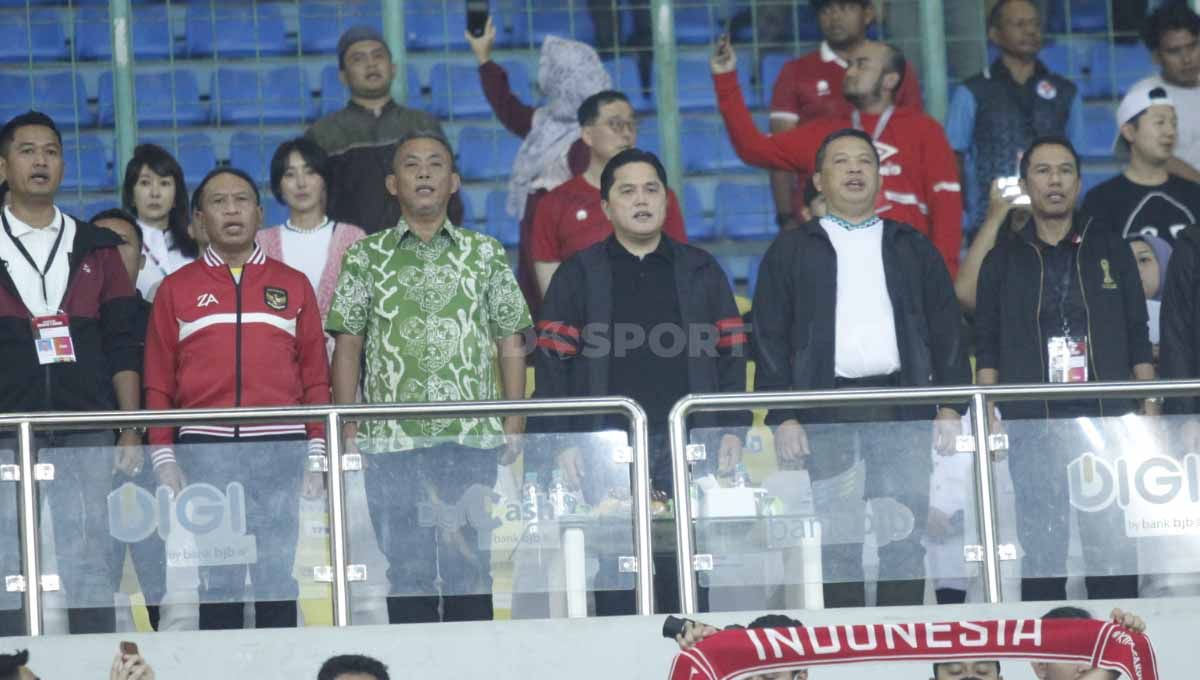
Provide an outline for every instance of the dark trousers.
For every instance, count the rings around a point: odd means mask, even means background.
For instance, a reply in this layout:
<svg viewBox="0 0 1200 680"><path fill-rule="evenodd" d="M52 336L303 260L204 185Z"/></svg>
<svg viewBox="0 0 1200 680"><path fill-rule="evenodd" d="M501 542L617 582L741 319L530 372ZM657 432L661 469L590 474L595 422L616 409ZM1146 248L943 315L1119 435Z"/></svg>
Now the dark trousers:
<svg viewBox="0 0 1200 680"><path fill-rule="evenodd" d="M428 448L366 456L365 484L369 509L378 542L388 562L389 596L387 600L389 623L489 620L493 618L490 536L490 517L485 518L483 493L490 494L497 480L497 450L472 448L452 443L442 443Z"/></svg>
<svg viewBox="0 0 1200 680"><path fill-rule="evenodd" d="M822 422L805 426L811 451L806 464L814 487L814 502L822 527L822 559L825 607L866 606L863 560L864 501L872 502L874 531L878 544L879 573L876 600L878 606L923 604L925 583L924 550L921 541L928 515L931 435L930 419L920 410L884 405L865 407L840 407L821 409L812 415ZM896 386L893 376L858 380L838 380L838 388ZM856 487L841 483L859 460L863 462L865 477L862 496L857 495Z"/></svg>
<svg viewBox="0 0 1200 680"><path fill-rule="evenodd" d="M254 536L257 544L257 560L251 564L200 567L200 586L199 627L203 630L244 628L245 581L248 571L253 585L256 628L296 627L299 587L293 575L299 526L299 491L308 451L302 436L262 437L232 439L199 435L182 436L176 453L189 484L208 483L224 493L230 483L239 482L245 489L246 534Z"/></svg>
<svg viewBox="0 0 1200 680"><path fill-rule="evenodd" d="M160 605L165 594L166 583L165 545L157 531L142 540L131 544L114 540L110 555L109 566L114 590L119 589L126 553L130 556L145 603L150 624L154 630L158 630L160 615ZM155 494L158 484L153 468L147 458L138 475L132 478L120 473L114 475L112 484L115 491L127 483L135 484L151 494Z"/></svg>
<svg viewBox="0 0 1200 680"><path fill-rule="evenodd" d="M1024 551L1022 562L1022 599L1028 601L1066 600L1066 566L1070 532L1070 504L1067 466L1078 454L1095 449L1075 423L1064 418L1046 421L1015 421L1009 428L1010 446L1009 465L1014 487L1018 538ZM1096 513L1078 512L1077 517L1087 575L1085 583L1089 599L1137 598L1138 591L1136 542L1125 537L1122 510L1114 504Z"/></svg>
<svg viewBox="0 0 1200 680"><path fill-rule="evenodd" d="M108 530L106 504L112 482L115 438L110 430L37 433L34 443L38 463L54 464L55 480L39 483L39 489L51 513L58 573L67 603L68 628L71 634L113 632L115 628L114 588L108 560L113 541ZM0 549L0 561L6 574L21 574L18 534L17 487L6 482L0 502L0 524L8 538ZM20 635L25 633L24 612L18 594L6 594L0 601L0 635ZM2 448L16 451L15 436L0 438Z"/></svg>

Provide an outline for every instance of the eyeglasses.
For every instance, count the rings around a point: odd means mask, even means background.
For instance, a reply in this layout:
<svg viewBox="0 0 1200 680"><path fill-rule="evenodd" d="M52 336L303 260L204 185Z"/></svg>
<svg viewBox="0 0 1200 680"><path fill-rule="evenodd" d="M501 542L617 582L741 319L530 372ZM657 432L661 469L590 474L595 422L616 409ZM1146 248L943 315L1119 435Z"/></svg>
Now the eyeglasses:
<svg viewBox="0 0 1200 680"><path fill-rule="evenodd" d="M636 133L638 129L639 124L637 120L629 120L613 118L604 123L613 133L620 134L626 132Z"/></svg>

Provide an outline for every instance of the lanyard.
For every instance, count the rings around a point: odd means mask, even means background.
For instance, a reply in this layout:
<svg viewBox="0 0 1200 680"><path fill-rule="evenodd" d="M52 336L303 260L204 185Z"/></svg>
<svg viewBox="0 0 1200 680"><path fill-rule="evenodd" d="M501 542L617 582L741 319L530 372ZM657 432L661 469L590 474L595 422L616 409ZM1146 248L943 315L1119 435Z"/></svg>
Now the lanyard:
<svg viewBox="0 0 1200 680"><path fill-rule="evenodd" d="M881 137L889 122L895 110L895 106L889 106L881 115L872 134L872 139L878 141ZM851 114L853 129L864 131L860 110L856 109Z"/></svg>
<svg viewBox="0 0 1200 680"><path fill-rule="evenodd" d="M20 240L14 237L5 212L0 209L0 221L3 225L4 230L19 252L39 277L41 282L44 304L49 304L46 277L54 262L65 231L65 217L60 213L59 231L45 264L41 268L37 265L32 257Z"/></svg>

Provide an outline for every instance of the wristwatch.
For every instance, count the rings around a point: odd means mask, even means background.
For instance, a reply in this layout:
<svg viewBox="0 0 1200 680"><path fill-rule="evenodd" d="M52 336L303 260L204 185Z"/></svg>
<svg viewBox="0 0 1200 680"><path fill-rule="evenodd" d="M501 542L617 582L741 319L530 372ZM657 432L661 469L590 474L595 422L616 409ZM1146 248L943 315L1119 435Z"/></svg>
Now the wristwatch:
<svg viewBox="0 0 1200 680"><path fill-rule="evenodd" d="M1155 396L1143 399L1145 403L1150 404L1161 407L1164 403L1164 398L1160 396Z"/></svg>
<svg viewBox="0 0 1200 680"><path fill-rule="evenodd" d="M127 432L132 432L136 434L140 437L146 436L147 428L143 426L126 426L118 429L118 434L123 434Z"/></svg>

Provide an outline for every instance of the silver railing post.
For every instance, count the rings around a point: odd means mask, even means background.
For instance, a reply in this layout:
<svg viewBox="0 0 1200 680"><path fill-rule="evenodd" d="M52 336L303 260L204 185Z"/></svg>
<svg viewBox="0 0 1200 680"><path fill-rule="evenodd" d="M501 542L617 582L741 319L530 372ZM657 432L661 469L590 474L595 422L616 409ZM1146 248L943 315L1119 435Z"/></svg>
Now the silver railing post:
<svg viewBox="0 0 1200 680"><path fill-rule="evenodd" d="M348 558L347 530L345 524L346 511L344 481L342 475L342 444L339 414L335 411L328 414L326 418L326 447L328 459L328 501L330 517L330 539L333 567L333 605L334 625L339 627L350 626L350 602L349 583L347 570Z"/></svg>
<svg viewBox="0 0 1200 680"><path fill-rule="evenodd" d="M692 529L692 518L695 510L691 505L689 472L686 454L686 404L681 400L672 410L669 417L669 428L672 470L675 493L676 544L681 613L686 616L697 613L697 581L693 565L693 558L695 551Z"/></svg>
<svg viewBox="0 0 1200 680"><path fill-rule="evenodd" d="M996 509L991 464L991 453L989 445L989 423L988 410L990 406L984 393L977 393L972 397L973 427L975 438L975 474L978 526L980 530L983 547L983 574L986 598L989 603L999 603L1002 599L999 555L998 551Z"/></svg>
<svg viewBox="0 0 1200 680"><path fill-rule="evenodd" d="M637 612L641 615L652 615L654 611L654 595L652 537L651 487L648 444L648 426L644 412L631 401L632 408L628 409L633 437L634 467L631 478L634 519L635 523L635 544L638 562L637 569Z"/></svg>
<svg viewBox="0 0 1200 680"><path fill-rule="evenodd" d="M43 634L43 620L41 588L40 541L36 488L34 472L33 427L28 420L18 425L18 445L19 453L21 522L20 541L24 564L24 600L29 636L39 636Z"/></svg>

